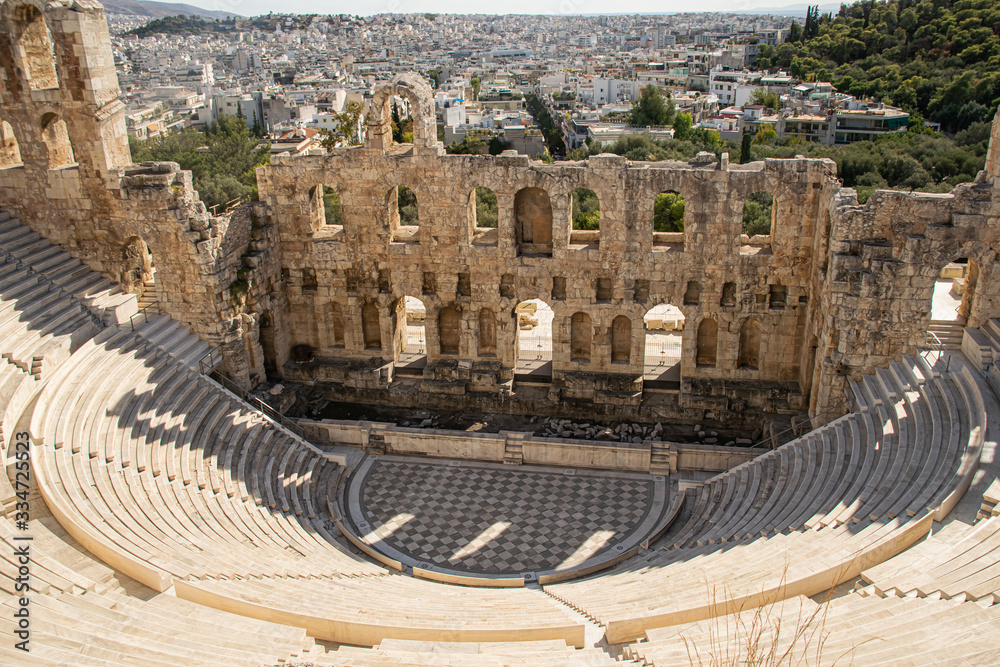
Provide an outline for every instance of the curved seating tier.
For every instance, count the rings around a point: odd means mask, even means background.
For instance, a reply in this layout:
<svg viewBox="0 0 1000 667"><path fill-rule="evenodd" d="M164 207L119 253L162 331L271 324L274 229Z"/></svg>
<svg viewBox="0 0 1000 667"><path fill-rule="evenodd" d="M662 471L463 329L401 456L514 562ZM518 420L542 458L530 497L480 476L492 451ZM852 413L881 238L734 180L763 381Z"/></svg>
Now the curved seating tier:
<svg viewBox="0 0 1000 667"><path fill-rule="evenodd" d="M626 647L625 654L655 667L663 667L684 664L800 664L819 665L852 664L866 665L995 664L1000 645L995 629L1000 621L1000 606L984 608L976 604L917 598L882 598L854 593L819 604L806 597L792 598L773 606L671 627L647 630L646 641Z"/></svg>
<svg viewBox="0 0 1000 667"><path fill-rule="evenodd" d="M1000 602L1000 517L993 517L970 527L959 522L952 522L932 539L921 543L891 559L866 570L861 577L879 593L900 595L915 594L923 597L937 594L947 599L960 598L964 600L983 601L991 604Z"/></svg>
<svg viewBox="0 0 1000 667"><path fill-rule="evenodd" d="M927 534L934 519L947 513L969 485L979 459L985 416L978 389L965 366L956 358L947 374L917 355L852 384L858 411L709 481L688 496L687 518L667 534L668 548L626 563L617 571L595 579L546 587L548 592L606 625L609 642L636 640L646 629L706 618L802 594L815 595L902 551Z"/></svg>
<svg viewBox="0 0 1000 667"><path fill-rule="evenodd" d="M451 667L514 667L520 665L535 667L582 667L629 664L616 660L599 648L575 649L558 640L491 643L466 643L399 640L386 640L373 649L342 646L334 652L320 653L319 646L293 658L294 662L303 662L318 667L375 667L383 665L433 667L444 665Z"/></svg>
<svg viewBox="0 0 1000 667"><path fill-rule="evenodd" d="M83 345L48 382L33 413L31 429L37 444L34 460L39 487L52 512L74 537L106 562L158 591L174 587L178 596L253 617L300 625L321 638L369 646L387 637L502 641L516 638L563 639L582 646L584 623L539 591L490 591L448 586L387 574L385 570L352 554L333 537L326 502L341 471L322 453L244 406L238 399L131 331L108 329Z"/></svg>
<svg viewBox="0 0 1000 667"><path fill-rule="evenodd" d="M0 542L5 556L0 557L0 589L5 592L4 612L0 617L0 664L35 665L78 665L82 666L136 664L167 667L181 664L254 666L273 663L312 648L315 642L301 629L245 618L202 606L166 594L138 597L128 595L118 582L113 571L92 559L49 518L32 520L26 532L33 540L19 543L8 521L0 521ZM13 550L30 543L30 653L16 649L14 613L17 598L26 594L13 587L18 573Z"/></svg>

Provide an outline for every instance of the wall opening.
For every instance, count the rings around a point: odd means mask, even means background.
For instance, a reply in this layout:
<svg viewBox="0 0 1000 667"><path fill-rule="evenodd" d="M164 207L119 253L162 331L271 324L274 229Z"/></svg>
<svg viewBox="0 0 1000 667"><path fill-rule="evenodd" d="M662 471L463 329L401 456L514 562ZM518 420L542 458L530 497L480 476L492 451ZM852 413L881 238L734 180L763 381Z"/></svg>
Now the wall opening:
<svg viewBox="0 0 1000 667"><path fill-rule="evenodd" d="M961 347L965 325L973 309L979 278L979 266L975 260L968 258L958 258L943 266L935 280L930 306L930 320L928 324L925 345L935 346L939 343L953 349Z"/></svg>
<svg viewBox="0 0 1000 667"><path fill-rule="evenodd" d="M272 314L269 311L265 311L260 314L259 325L259 341L262 350L264 363L265 373L273 375L277 373L275 331Z"/></svg>
<svg viewBox="0 0 1000 667"><path fill-rule="evenodd" d="M552 256L552 209L548 193L540 188L530 187L519 190L515 196L514 210L515 220L515 235L518 248L518 254L524 256Z"/></svg>
<svg viewBox="0 0 1000 667"><path fill-rule="evenodd" d="M396 363L396 371L405 374L408 370L420 375L427 364L426 351L426 308L424 304L419 298L407 295L402 300L402 312L398 314L398 320L405 336L402 342L402 348Z"/></svg>
<svg viewBox="0 0 1000 667"><path fill-rule="evenodd" d="M554 313L550 306L542 300L536 299L519 303L515 309L517 333L515 349L517 354L515 373L520 381L550 382L552 374L552 325L554 318Z"/></svg>
<svg viewBox="0 0 1000 667"><path fill-rule="evenodd" d="M339 195L331 186L321 185L314 189L314 197L318 197L316 204L316 208L318 212L322 216L318 222L322 226L326 227L343 228L341 204Z"/></svg>
<svg viewBox="0 0 1000 667"><path fill-rule="evenodd" d="M478 325L478 335L479 355L492 357L496 356L497 344L496 315L490 308L484 308L479 312Z"/></svg>
<svg viewBox="0 0 1000 667"><path fill-rule="evenodd" d="M761 325L755 318L748 318L742 325L740 329L739 349L738 358L738 367L758 370L760 366Z"/></svg>
<svg viewBox="0 0 1000 667"><path fill-rule="evenodd" d="M591 360L593 329L590 315L584 312L577 312L572 315L570 324L571 328L570 342L571 346L571 361L579 363L585 363Z"/></svg>
<svg viewBox="0 0 1000 667"><path fill-rule="evenodd" d="M712 367L716 365L717 361L718 337L718 326L715 320L711 318L705 318L699 325L697 333L697 343L696 362L697 366Z"/></svg>
<svg viewBox="0 0 1000 667"><path fill-rule="evenodd" d="M676 307L670 304L663 303L651 308L644 316L645 333L644 350L644 386L651 389L680 389L680 366L682 354L682 341L685 318L682 312Z"/></svg>
<svg viewBox="0 0 1000 667"><path fill-rule="evenodd" d="M364 345L366 350L381 352L382 344L380 317L379 309L376 303L369 302L364 304L362 311L362 330Z"/></svg>
<svg viewBox="0 0 1000 667"><path fill-rule="evenodd" d="M418 206L416 195L408 186L398 185L397 205L399 216L399 224L402 226L410 226L415 227L419 225Z"/></svg>
<svg viewBox="0 0 1000 667"><path fill-rule="evenodd" d="M490 188L476 186L470 196L469 209L471 239L474 244L487 245L496 245L498 241L498 223L499 213L497 196Z"/></svg>
<svg viewBox="0 0 1000 667"><path fill-rule="evenodd" d="M746 237L741 239L741 244L760 245L769 244L773 226L775 209L773 196L765 191L758 191L750 194L744 201L742 220L742 234Z"/></svg>
<svg viewBox="0 0 1000 667"><path fill-rule="evenodd" d="M632 324L630 319L624 315L620 315L615 318L612 323L612 349L611 351L612 363L618 363L627 364L631 362L632 332Z"/></svg>
<svg viewBox="0 0 1000 667"><path fill-rule="evenodd" d="M121 260L120 283L122 290L128 293L137 295L141 297L147 285L152 288L154 281L154 268L152 254L144 240L136 235L124 241L121 251Z"/></svg>
<svg viewBox="0 0 1000 667"><path fill-rule="evenodd" d="M438 332L440 348L441 355L459 355L460 349L461 315L457 309L453 306L446 306L439 311L438 320Z"/></svg>
<svg viewBox="0 0 1000 667"><path fill-rule="evenodd" d="M686 305L697 305L700 303L701 287L699 281L689 281L683 298L683 303Z"/></svg>
<svg viewBox="0 0 1000 667"><path fill-rule="evenodd" d="M571 221L570 243L580 249L589 247L594 248L599 247L600 231L600 205L598 196L593 190L586 188L578 188L572 194Z"/></svg>
<svg viewBox="0 0 1000 667"><path fill-rule="evenodd" d="M48 169L54 169L75 164L74 152L69 137L66 122L55 114L50 112L44 115L41 120L42 136L43 141L48 151Z"/></svg>
<svg viewBox="0 0 1000 667"><path fill-rule="evenodd" d="M684 235L685 201L683 196L679 193L671 190L662 192L655 197L653 209L653 221L652 228L654 249L667 250L673 248L683 249Z"/></svg>
<svg viewBox="0 0 1000 667"><path fill-rule="evenodd" d="M13 127L6 121L0 121L0 168L14 166L19 166L23 164L17 140L14 134Z"/></svg>
<svg viewBox="0 0 1000 667"><path fill-rule="evenodd" d="M58 87L59 82L52 45L52 38L44 17L37 8L29 4L25 4L17 8L15 15L15 28L17 36L17 45L20 49L21 66L28 79L28 89L37 90Z"/></svg>
<svg viewBox="0 0 1000 667"><path fill-rule="evenodd" d="M725 307L731 307L736 305L736 286L734 282L726 282L723 286L722 294L720 300L720 306Z"/></svg>

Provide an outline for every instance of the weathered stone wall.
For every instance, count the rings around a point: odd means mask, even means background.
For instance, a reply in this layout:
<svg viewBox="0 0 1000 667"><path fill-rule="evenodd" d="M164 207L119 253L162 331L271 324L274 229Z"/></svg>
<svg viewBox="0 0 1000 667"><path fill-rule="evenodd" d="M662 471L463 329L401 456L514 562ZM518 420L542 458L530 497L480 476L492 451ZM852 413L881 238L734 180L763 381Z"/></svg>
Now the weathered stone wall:
<svg viewBox="0 0 1000 667"><path fill-rule="evenodd" d="M193 188L191 174L172 163L132 165L107 26L101 5L89 0L71 1L5 0L0 3L0 122L10 123L5 160L0 167L0 206L110 279L121 282L124 290L141 293L142 279L150 277L149 263L155 267L158 292L163 309L198 333L224 347L228 369L245 384L251 372L261 373L245 359L244 323L228 294L235 272L231 255L239 258L246 245L227 237L249 233L248 225L231 227L227 218L209 216ZM142 257L147 247L152 257Z"/></svg>

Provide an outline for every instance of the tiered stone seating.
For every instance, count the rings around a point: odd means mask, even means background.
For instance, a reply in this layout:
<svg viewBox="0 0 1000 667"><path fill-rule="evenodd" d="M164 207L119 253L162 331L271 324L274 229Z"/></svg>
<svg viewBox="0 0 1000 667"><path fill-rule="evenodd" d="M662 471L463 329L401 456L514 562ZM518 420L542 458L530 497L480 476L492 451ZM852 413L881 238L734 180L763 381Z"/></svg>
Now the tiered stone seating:
<svg viewBox="0 0 1000 667"><path fill-rule="evenodd" d="M271 663L309 650L315 643L304 630L236 616L163 594L139 597L128 596L111 569L92 559L50 518L32 520L24 534L32 536L30 542L16 542L11 524L0 520L0 546L4 547L0 563L0 588L4 593L4 613L0 615L0 663L23 665L113 665L132 664L174 666L182 664L254 666ZM18 573L13 548L30 543L31 558L30 587L31 636L28 654L15 648L13 606L21 595L13 586Z"/></svg>
<svg viewBox="0 0 1000 667"><path fill-rule="evenodd" d="M624 564L620 571L585 581L547 586L546 591L606 625L609 642L621 642L639 638L646 629L706 618L800 594L814 595L859 574L862 570L896 554L927 534L933 520L945 516L968 486L979 459L985 416L978 389L962 361L952 358L951 373L945 373L917 355L853 384L857 411L780 448L713 479L692 494L687 519L667 533L668 549Z"/></svg>
<svg viewBox="0 0 1000 667"><path fill-rule="evenodd" d="M819 604L806 597L791 598L777 605L675 626L646 630L646 641L627 646L624 653L655 667L683 664L794 664L921 665L940 664L993 665L1000 650L1000 642L994 629L1000 620L1000 606L984 607L973 603L914 598L883 598L853 593Z"/></svg>
<svg viewBox="0 0 1000 667"><path fill-rule="evenodd" d="M47 293L64 297L70 296L74 302L84 306L99 319L109 324L118 324L127 322L130 316L137 312L137 303L134 296L122 292L118 287L96 273L64 251L53 245L5 212L0 212L0 256L9 262L18 263L24 268L30 267L30 275L42 281ZM25 281L23 277L11 284L19 284Z"/></svg>
<svg viewBox="0 0 1000 667"><path fill-rule="evenodd" d="M993 517L971 526L958 522L951 523L931 539L921 543L901 554L865 571L862 576L865 582L872 584L877 593L899 595L916 594L922 597L937 595L945 598L987 602L991 604L1000 602L1000 517Z"/></svg>
<svg viewBox="0 0 1000 667"><path fill-rule="evenodd" d="M386 640L373 649L344 646L335 651L325 653L317 646L291 658L292 663L306 663L319 667L373 667L385 665L438 667L443 664L452 667L513 667L519 665L535 667L579 667L628 664L638 664L615 660L599 648L575 649L558 640L491 643L410 641L406 640Z"/></svg>
<svg viewBox="0 0 1000 667"><path fill-rule="evenodd" d="M327 502L338 475L337 466L311 446L259 416L235 398L152 343L162 338L151 328L140 337L128 329L108 329L83 345L52 377L40 395L30 424L37 445L34 461L39 486L48 506L72 535L103 560L158 591L174 586L179 596L252 617L299 625L320 638L370 646L388 637L450 640L563 639L582 646L583 622L539 591L489 591L445 586L401 576L386 576L386 571L348 552L330 533Z"/></svg>

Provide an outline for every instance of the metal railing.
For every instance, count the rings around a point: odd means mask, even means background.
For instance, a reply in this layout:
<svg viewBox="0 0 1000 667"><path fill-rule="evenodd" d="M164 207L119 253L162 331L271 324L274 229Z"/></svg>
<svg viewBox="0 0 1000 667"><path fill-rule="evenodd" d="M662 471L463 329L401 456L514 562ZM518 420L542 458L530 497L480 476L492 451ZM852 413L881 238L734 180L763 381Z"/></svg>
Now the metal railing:
<svg viewBox="0 0 1000 667"><path fill-rule="evenodd" d="M216 349L211 349L198 362L200 372L206 377L232 393L272 421L301 437L304 433L297 423L288 419L278 410L258 397L251 394L225 376L217 368L222 358Z"/></svg>
<svg viewBox="0 0 1000 667"><path fill-rule="evenodd" d="M776 447L775 443L783 436L789 433L794 433L797 426L793 424L787 428L777 432L773 432L766 437L762 437L759 441L750 445L752 447L758 447L770 441L772 449ZM810 421L826 416L835 412L838 412L848 404L847 399L838 404L821 412L810 418Z"/></svg>
<svg viewBox="0 0 1000 667"><path fill-rule="evenodd" d="M136 319L142 316L143 323L149 323L148 313L147 311L154 306L158 306L158 302L154 301L141 309L134 314L130 316L130 325L133 332L136 330Z"/></svg>
<svg viewBox="0 0 1000 667"><path fill-rule="evenodd" d="M944 372L949 372L951 355L946 353L947 349L945 345L935 333L931 331L926 331L925 346L938 353L938 361L944 358L945 364ZM930 360L927 356L924 357L930 364ZM921 356L925 353L921 351Z"/></svg>

